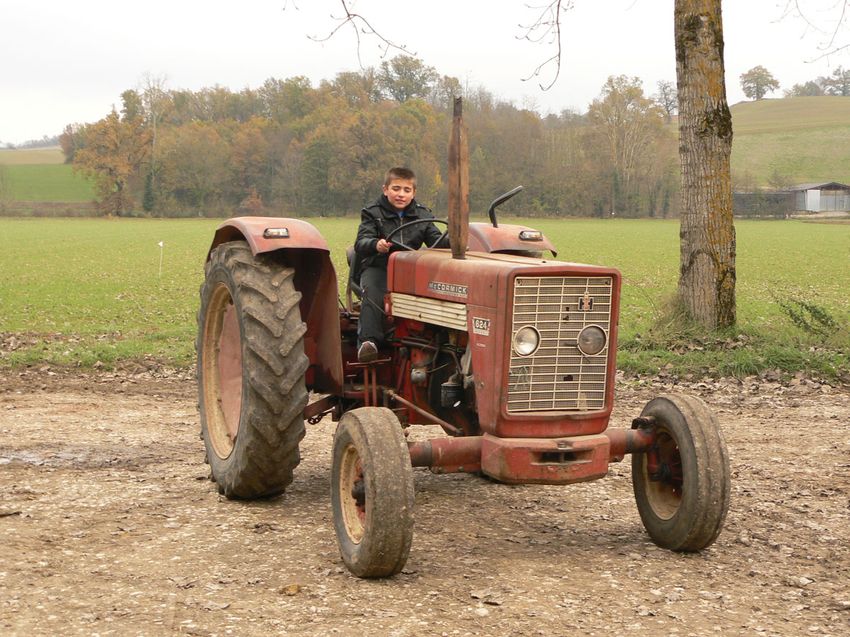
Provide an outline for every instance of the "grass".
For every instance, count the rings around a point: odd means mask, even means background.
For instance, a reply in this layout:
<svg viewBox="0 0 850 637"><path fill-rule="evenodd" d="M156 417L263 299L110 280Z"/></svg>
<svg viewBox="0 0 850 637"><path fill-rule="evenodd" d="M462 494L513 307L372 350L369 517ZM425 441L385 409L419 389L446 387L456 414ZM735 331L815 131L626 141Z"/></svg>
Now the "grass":
<svg viewBox="0 0 850 637"><path fill-rule="evenodd" d="M0 149L0 165L22 165L45 164L64 164L64 155L59 147L50 147L48 148L26 149Z"/></svg>
<svg viewBox="0 0 850 637"><path fill-rule="evenodd" d="M0 150L0 201L71 202L91 202L95 195L91 182L82 176L73 172L72 166L64 164L64 156L61 150L57 147L52 148Z"/></svg>
<svg viewBox="0 0 850 637"><path fill-rule="evenodd" d="M3 172L3 199L14 201L61 202L87 202L93 200L95 195L91 182L73 171L71 165L59 164L14 164L6 165L0 164L0 168Z"/></svg>
<svg viewBox="0 0 850 637"><path fill-rule="evenodd" d="M850 183L850 98L824 96L764 100L738 103L731 108L734 132L732 156L732 169L737 174L750 173L760 185L766 186L770 177L775 171L789 177L793 183L832 181Z"/></svg>
<svg viewBox="0 0 850 637"><path fill-rule="evenodd" d="M850 100L836 96L819 96L761 100L737 103L731 107L733 119L734 133L744 135L766 133L778 133L835 127L843 127L850 126Z"/></svg>
<svg viewBox="0 0 850 637"><path fill-rule="evenodd" d="M623 274L620 366L630 371L652 373L663 366L677 373L750 374L775 367L789 372L806 369L827 377L850 372L850 307L846 287L850 248L850 225L742 221L738 223L738 325L735 331L719 334L690 333L673 324L659 331L667 301L675 292L678 268L678 224L673 221L627 220L542 220L520 221L540 228L555 242L561 260L617 266ZM5 242L0 290L0 334L15 335L20 347L0 355L6 364L114 365L122 361L150 358L180 367L192 363L196 313L205 257L217 220L85 219L0 219L0 235L14 239ZM331 244L339 279L346 275L344 247L353 241L357 219L311 219ZM835 334L818 334L797 326L782 306L800 301L824 309L836 323ZM161 276L159 240L164 242Z"/></svg>
<svg viewBox="0 0 850 637"><path fill-rule="evenodd" d="M11 359L29 363L43 360L57 363L110 364L120 360L150 356L179 365L190 363L195 312L205 253L216 223L211 221L21 219L0 221L5 235L16 238L4 256L4 276L0 284L0 332L43 335L39 345L16 351ZM164 241L161 277L159 273L160 241Z"/></svg>
<svg viewBox="0 0 850 637"><path fill-rule="evenodd" d="M733 142L732 165L733 173L737 175L751 174L758 184L766 186L774 172L787 177L793 185L803 183L836 181L842 183L850 183L850 125L841 127L813 129L797 134L791 132L742 135L736 134Z"/></svg>

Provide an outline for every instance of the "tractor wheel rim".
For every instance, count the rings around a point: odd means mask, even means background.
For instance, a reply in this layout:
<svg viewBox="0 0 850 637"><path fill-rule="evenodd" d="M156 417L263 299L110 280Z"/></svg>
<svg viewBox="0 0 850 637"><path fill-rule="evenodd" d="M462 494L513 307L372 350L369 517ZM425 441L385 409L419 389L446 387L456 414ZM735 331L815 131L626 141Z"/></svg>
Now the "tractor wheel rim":
<svg viewBox="0 0 850 637"><path fill-rule="evenodd" d="M683 483L682 464L679 449L673 437L665 430L659 429L657 437L657 450L659 465L662 469L662 476L653 481L647 473L646 463L644 459L644 476L647 486L647 499L654 513L661 519L670 520L677 512L682 503L683 491Z"/></svg>
<svg viewBox="0 0 850 637"><path fill-rule="evenodd" d="M209 305L205 334L204 353L205 376L211 381L206 384L205 401L206 415L211 444L216 455L224 460L232 453L238 435L242 398L242 367L241 338L236 308L226 285L220 283L213 292Z"/></svg>
<svg viewBox="0 0 850 637"><path fill-rule="evenodd" d="M344 451L340 465L339 482L338 486L342 518L346 533L351 541L356 544L360 543L365 533L366 517L366 503L365 494L359 503L354 494L355 491L365 489L362 465L359 454L353 445L348 445Z"/></svg>

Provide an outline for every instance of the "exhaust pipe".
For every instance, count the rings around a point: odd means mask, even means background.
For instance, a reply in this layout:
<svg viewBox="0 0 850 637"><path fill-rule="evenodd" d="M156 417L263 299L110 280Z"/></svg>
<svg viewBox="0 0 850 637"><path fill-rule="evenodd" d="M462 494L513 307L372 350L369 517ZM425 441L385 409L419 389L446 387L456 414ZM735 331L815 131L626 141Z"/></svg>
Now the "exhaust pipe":
<svg viewBox="0 0 850 637"><path fill-rule="evenodd" d="M469 162L467 133L462 118L462 97L454 97L452 130L449 143L448 166L448 228L452 254L453 259L464 259L468 244L469 202L469 177L468 166Z"/></svg>

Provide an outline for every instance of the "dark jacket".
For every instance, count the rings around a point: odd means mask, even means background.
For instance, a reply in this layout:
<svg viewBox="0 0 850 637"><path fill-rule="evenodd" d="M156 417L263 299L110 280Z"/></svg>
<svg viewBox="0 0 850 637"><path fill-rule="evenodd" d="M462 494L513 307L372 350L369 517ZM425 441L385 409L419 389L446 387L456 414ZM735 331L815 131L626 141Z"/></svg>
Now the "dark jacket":
<svg viewBox="0 0 850 637"><path fill-rule="evenodd" d="M389 233L404 224L420 219L434 219L431 210L417 203L415 199L405 208L403 216L399 215L383 194L376 202L362 209L361 220L355 243L355 252L362 258L362 267L381 267L386 268L389 254L378 254L376 246L379 239L386 238ZM433 223L420 223L396 233L391 240L400 242L416 250L424 244L431 247L443 234ZM438 247L448 247L448 240L444 239ZM402 248L391 247L390 253Z"/></svg>

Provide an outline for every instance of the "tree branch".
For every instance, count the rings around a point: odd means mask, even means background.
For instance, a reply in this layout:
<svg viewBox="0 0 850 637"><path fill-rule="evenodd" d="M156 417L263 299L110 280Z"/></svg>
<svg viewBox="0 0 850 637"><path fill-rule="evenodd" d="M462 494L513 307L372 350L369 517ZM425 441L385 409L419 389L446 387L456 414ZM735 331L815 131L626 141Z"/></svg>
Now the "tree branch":
<svg viewBox="0 0 850 637"><path fill-rule="evenodd" d="M536 77L540 77L541 72L552 63L556 64L553 79L546 85L538 84L541 90L546 91L554 85L560 75L562 52L561 29L561 15L573 7L573 0L553 0L547 4L535 6L526 5L527 8L539 11L536 19L529 25L518 25L526 32L521 36L516 37L535 43L545 42L550 45L554 44L556 49L552 56L542 62L534 69L530 75L522 79L526 81Z"/></svg>
<svg viewBox="0 0 850 637"><path fill-rule="evenodd" d="M780 20L792 15L802 20L807 27L817 32L828 36L828 40L817 47L822 53L807 61L811 63L830 56L848 48L850 48L850 44L844 44L837 47L835 43L839 33L846 24L848 17L848 2L844 0L838 0L836 4L840 9L831 32L823 29L813 22L803 10L800 5L800 0L786 0L786 4Z"/></svg>
<svg viewBox="0 0 850 637"><path fill-rule="evenodd" d="M533 78L539 78L546 68L553 64L555 68L554 75L548 84L539 83L540 89L546 91L556 83L560 74L563 49L561 37L561 16L574 7L574 0L550 0L546 4L538 5L527 4L526 8L537 11L537 17L528 25L517 25L525 32L516 39L523 39L535 43L543 43L554 46L555 50L552 55L539 64L523 81L527 81ZM386 56L392 49L415 57L417 53L409 51L407 47L383 36L362 14L351 11L352 0L339 0L343 12L342 16L330 16L337 23L325 37L307 36L315 42L327 42L348 25L352 28L356 39L358 65L363 68L361 56L361 35L372 36L378 39L382 58ZM284 11L290 2L296 9L295 0L285 0Z"/></svg>
<svg viewBox="0 0 850 637"><path fill-rule="evenodd" d="M356 49L359 67L364 68L361 57L361 34L376 37L380 43L378 48L382 50L381 58L385 57L392 50L396 50L406 54L416 56L415 52L410 51L403 45L388 39L375 29L365 17L358 13L352 12L349 6L348 0L340 0L344 14L341 18L331 14L331 19L339 23L324 37L308 36L308 38L316 42L326 42L347 25L350 25L355 35L357 45Z"/></svg>

